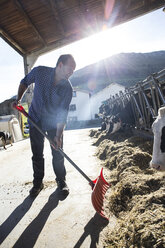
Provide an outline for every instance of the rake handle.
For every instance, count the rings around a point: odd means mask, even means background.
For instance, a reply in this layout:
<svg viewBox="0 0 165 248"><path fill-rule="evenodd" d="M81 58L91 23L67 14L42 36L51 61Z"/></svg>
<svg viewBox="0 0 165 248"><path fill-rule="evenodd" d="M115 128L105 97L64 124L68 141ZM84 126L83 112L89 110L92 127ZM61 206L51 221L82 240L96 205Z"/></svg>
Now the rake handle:
<svg viewBox="0 0 165 248"><path fill-rule="evenodd" d="M74 166L81 174L90 184L92 186L94 186L94 184L92 180L77 166L67 155L61 148L58 148L59 152Z"/></svg>
<svg viewBox="0 0 165 248"><path fill-rule="evenodd" d="M19 106L15 104L15 105L12 106L15 108L25 116L26 116L36 129L50 142L51 146L55 149L55 145L54 141L52 141L46 133L42 131L43 130L39 127L38 126L32 119L22 106L20 104ZM64 157L79 171L84 178L88 181L92 188L93 188L95 184L94 183L78 166L73 162L61 148L58 148L58 150L61 154Z"/></svg>

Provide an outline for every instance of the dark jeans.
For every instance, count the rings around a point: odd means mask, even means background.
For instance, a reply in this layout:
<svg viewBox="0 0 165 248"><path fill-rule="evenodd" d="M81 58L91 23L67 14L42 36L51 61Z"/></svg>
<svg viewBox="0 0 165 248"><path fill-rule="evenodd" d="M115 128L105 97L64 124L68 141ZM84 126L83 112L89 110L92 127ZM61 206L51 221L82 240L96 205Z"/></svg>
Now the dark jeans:
<svg viewBox="0 0 165 248"><path fill-rule="evenodd" d="M33 178L34 176L33 184L35 185L39 185L42 181L44 177L44 156L43 152L44 148L44 136L34 127L30 127L30 135L31 149L33 154L32 158L33 168ZM51 147L52 155L52 161L53 167L56 177L57 180L65 180L66 172L64 164L64 158L60 153L60 152L54 149L50 146ZM47 131L47 133L52 140L53 140L54 137L56 133L56 129L51 130Z"/></svg>

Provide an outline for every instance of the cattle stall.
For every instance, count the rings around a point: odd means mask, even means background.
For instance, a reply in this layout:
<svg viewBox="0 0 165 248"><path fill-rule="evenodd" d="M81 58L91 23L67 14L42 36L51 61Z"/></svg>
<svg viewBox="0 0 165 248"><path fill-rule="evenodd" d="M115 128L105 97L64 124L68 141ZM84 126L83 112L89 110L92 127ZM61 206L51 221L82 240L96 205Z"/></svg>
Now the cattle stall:
<svg viewBox="0 0 165 248"><path fill-rule="evenodd" d="M105 128L105 123L112 123L114 119L116 123L118 120L124 126L132 127L138 129L138 130L151 131L152 127L152 124L157 117L159 108L165 106L165 68L159 72L150 75L144 80L137 83L133 87L126 88L124 92L120 91L119 94L115 94L114 96L110 96L110 98L103 102L99 109L99 115L103 120Z"/></svg>

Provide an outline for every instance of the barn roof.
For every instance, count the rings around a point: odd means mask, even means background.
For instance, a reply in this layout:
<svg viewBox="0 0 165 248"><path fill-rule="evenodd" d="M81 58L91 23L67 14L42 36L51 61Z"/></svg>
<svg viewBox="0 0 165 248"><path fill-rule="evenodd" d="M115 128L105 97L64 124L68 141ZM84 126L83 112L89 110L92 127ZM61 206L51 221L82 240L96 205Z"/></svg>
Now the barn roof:
<svg viewBox="0 0 165 248"><path fill-rule="evenodd" d="M88 0L0 0L0 36L17 51L24 56L34 55L38 56L44 53L61 47L68 44L86 37L100 31L105 27L112 27L120 24L159 8L163 7L165 4L164 0Z"/></svg>

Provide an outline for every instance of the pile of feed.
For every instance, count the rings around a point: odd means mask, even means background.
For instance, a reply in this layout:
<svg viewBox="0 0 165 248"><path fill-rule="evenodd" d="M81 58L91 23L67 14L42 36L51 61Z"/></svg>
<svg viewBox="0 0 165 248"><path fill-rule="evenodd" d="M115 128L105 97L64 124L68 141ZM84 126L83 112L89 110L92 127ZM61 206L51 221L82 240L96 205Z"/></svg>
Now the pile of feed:
<svg viewBox="0 0 165 248"><path fill-rule="evenodd" d="M153 140L148 138L134 136L130 131L125 131L121 130L113 134L109 134L91 129L90 136L94 138L94 143L98 148L97 155L105 166L108 168L108 181L113 185L106 196L106 210L109 214L113 214L117 219L117 223L113 229L109 228L105 236L104 247L112 248L161 248L165 247L165 176L164 172L158 172L148 167L152 156Z"/></svg>

